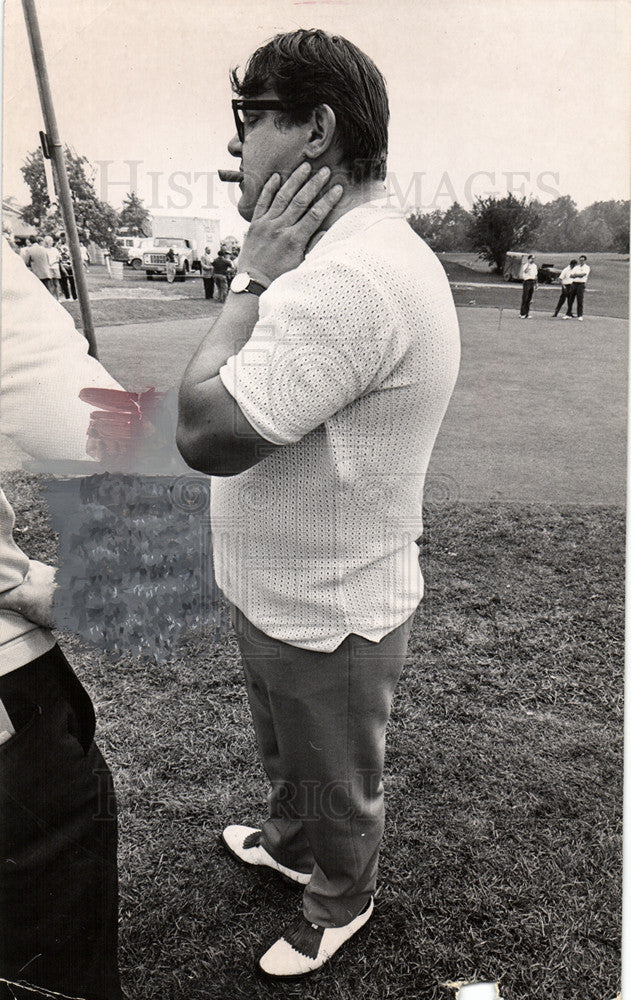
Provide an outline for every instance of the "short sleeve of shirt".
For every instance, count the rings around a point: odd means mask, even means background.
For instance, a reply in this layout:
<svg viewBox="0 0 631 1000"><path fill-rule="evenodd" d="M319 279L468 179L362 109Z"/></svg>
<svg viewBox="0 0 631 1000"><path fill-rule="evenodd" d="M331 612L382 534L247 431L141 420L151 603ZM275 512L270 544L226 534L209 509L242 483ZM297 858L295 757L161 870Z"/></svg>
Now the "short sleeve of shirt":
<svg viewBox="0 0 631 1000"><path fill-rule="evenodd" d="M297 441L365 393L385 376L393 364L394 329L388 306L380 290L367 279L365 272L355 271L351 265L322 258L315 265L308 263L278 278L260 299L260 317L249 340L239 352L228 360L219 373L223 383L255 430L272 444L283 445Z"/></svg>

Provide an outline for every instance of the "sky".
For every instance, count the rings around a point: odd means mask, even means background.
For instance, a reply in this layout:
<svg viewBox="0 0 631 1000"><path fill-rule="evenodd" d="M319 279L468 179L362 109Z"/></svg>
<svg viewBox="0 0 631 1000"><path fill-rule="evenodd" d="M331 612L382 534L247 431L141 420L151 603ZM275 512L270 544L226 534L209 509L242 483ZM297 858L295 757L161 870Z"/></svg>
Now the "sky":
<svg viewBox="0 0 631 1000"><path fill-rule="evenodd" d="M511 191L545 200L568 194L582 208L596 200L629 198L630 144L631 2L618 0L286 0L36 0L61 138L94 165L97 192L117 208L128 191L135 190L154 214L194 214L219 218L223 235L242 235L244 226L234 207L239 191L216 180L217 168L235 166L225 147L234 130L228 71L276 32L316 26L348 37L374 59L387 80L391 109L388 192L400 207L447 208L455 199L468 208L476 196ZM20 0L5 0L3 43L3 197L14 196L22 205L30 199L19 169L27 152L36 149L43 126Z"/></svg>

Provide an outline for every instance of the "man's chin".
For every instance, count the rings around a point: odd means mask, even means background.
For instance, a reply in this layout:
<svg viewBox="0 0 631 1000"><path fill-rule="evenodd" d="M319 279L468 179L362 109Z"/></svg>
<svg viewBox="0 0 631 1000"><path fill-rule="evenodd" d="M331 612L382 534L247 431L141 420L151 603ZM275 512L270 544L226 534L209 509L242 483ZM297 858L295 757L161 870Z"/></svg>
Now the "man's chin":
<svg viewBox="0 0 631 1000"><path fill-rule="evenodd" d="M256 206L256 202L244 192L243 192L239 201L237 204L237 210L240 216L246 221L251 222L254 212Z"/></svg>
<svg viewBox="0 0 631 1000"><path fill-rule="evenodd" d="M238 204L237 209L239 214L246 222L250 223L252 220L254 212L254 207L249 205L242 207Z"/></svg>

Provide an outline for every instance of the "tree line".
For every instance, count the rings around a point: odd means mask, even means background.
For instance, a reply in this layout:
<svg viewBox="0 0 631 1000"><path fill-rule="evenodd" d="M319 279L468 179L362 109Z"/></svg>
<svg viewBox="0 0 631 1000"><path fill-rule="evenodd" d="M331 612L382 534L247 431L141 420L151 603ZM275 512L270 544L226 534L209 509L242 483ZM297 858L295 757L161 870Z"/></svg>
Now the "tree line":
<svg viewBox="0 0 631 1000"><path fill-rule="evenodd" d="M457 202L445 210L438 209L424 213L418 208L408 214L409 225L437 252L474 251L498 270L502 271L506 253L511 250L550 252L629 252L629 201L618 200L598 201L580 211L570 196L562 196L546 204L509 194L502 198L492 195L485 198L478 197L469 212Z"/></svg>
<svg viewBox="0 0 631 1000"><path fill-rule="evenodd" d="M506 253L510 250L549 252L629 252L629 200L598 201L580 211L570 196L562 196L546 204L509 194L504 197L478 197L469 211L456 202L445 210L436 209L427 213L415 208L407 216L409 224L436 252L475 252L497 270L502 270ZM66 146L65 159L78 227L84 237L113 252L118 248L117 232L124 228L129 235L151 236L150 214L134 191L127 195L119 212L98 197L94 184L94 171L86 157L77 155ZM22 211L22 218L43 234L56 234L64 228L58 211L51 211L42 151L39 147L27 156L21 171L31 194L31 201Z"/></svg>

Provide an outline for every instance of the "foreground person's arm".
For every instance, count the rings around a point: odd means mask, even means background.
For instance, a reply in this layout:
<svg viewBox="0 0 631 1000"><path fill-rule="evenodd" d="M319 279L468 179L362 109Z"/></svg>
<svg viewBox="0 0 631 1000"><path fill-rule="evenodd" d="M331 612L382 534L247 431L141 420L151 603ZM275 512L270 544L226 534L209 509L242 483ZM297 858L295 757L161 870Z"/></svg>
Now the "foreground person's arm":
<svg viewBox="0 0 631 1000"><path fill-rule="evenodd" d="M2 433L11 439L29 455L39 459L77 461L86 460L87 435L92 407L80 399L79 392L88 386L121 390L121 386L96 359L88 355L88 341L75 327L72 317L54 298L3 239L1 268L2 282L2 345L0 364Z"/></svg>
<svg viewBox="0 0 631 1000"><path fill-rule="evenodd" d="M255 431L221 381L218 370L249 341L258 320L258 297L250 293L230 294L219 318L206 336L186 369L180 389L177 443L182 456L191 467L208 474L232 475L250 468L276 447ZM306 246L341 196L342 190L338 184L314 201L330 177L326 168L310 178L310 168L303 163L281 188L279 175L273 175L263 189L239 259L239 268L265 287L282 274L297 267L303 260Z"/></svg>
<svg viewBox="0 0 631 1000"><path fill-rule="evenodd" d="M15 521L13 511L3 491L0 488L0 612L9 611L43 627L49 628L53 627L52 610L56 568L36 560L30 560L17 545L13 536ZM7 618L2 618L0 622L0 635L7 623ZM7 624L15 630L16 622L9 619Z"/></svg>

